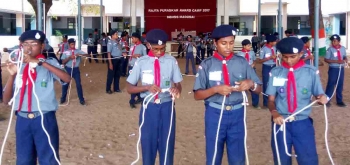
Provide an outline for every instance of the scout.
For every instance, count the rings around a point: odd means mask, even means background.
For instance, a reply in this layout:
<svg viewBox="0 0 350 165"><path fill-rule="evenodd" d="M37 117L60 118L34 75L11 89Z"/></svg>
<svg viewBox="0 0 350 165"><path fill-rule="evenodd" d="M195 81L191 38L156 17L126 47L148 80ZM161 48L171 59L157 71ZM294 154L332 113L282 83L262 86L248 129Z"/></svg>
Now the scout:
<svg viewBox="0 0 350 165"><path fill-rule="evenodd" d="M310 62L314 60L314 57L311 52L310 47L310 38L308 37L302 37L301 39L304 43L303 53L302 60L304 60L305 63L309 65L313 64Z"/></svg>
<svg viewBox="0 0 350 165"><path fill-rule="evenodd" d="M325 59L324 57L325 62L329 64L328 76L328 80L327 84L326 91L327 96L332 96L334 92L334 90L336 90L336 98L337 106L342 107L346 107L346 105L343 101L342 90L343 92L344 78L344 64L348 63L348 60L346 55L346 51L345 47L340 45L340 39L339 35L335 34L330 37L330 39L332 42L332 47L329 47L326 54ZM337 83L338 75L340 76L338 84L335 83ZM330 102L326 104L328 107L331 106ZM337 88L335 89L335 85L337 85ZM340 75L339 74L340 71Z"/></svg>
<svg viewBox="0 0 350 165"><path fill-rule="evenodd" d="M97 54L95 54L95 48L93 35L90 33L89 32L89 37L84 41L84 45L85 44L87 45L87 49L88 53L90 56L91 57L95 58L95 62L98 63L98 60L96 59L97 55L96 57ZM91 58L87 59L89 60L89 63L91 63Z"/></svg>
<svg viewBox="0 0 350 165"><path fill-rule="evenodd" d="M241 42L243 48L242 51L238 52L237 56L238 55L243 57L247 60L248 64L254 69L255 72L255 61L256 59L255 52L251 50L252 45L250 41L247 39L246 39ZM260 109L259 104L259 95L253 92L251 92L252 100L252 106L257 109Z"/></svg>
<svg viewBox="0 0 350 165"><path fill-rule="evenodd" d="M259 37L258 37L256 32L253 32L253 37L251 39L253 49L256 54L258 50Z"/></svg>
<svg viewBox="0 0 350 165"><path fill-rule="evenodd" d="M37 164L37 160L41 164L57 165L54 154L49 145L48 138L42 128L41 121L41 116L39 112L39 106L43 113L45 119L43 124L49 134L51 143L59 160L59 132L56 117L56 111L58 108L58 103L55 97L54 80L61 82L70 82L70 77L67 73L60 69L60 64L55 59L51 58L45 59L41 52L44 47L45 34L43 32L35 30L31 30L23 33L20 38L21 40L25 55L23 68L17 72L16 64L8 63L7 68L10 74L4 93L4 102L7 106L13 95L13 90L16 86L20 88L20 92L15 97L15 101L14 109L16 112L17 117L16 124L16 154L17 156L16 165L33 165ZM36 63L37 65L30 74L32 75L28 75L29 63ZM34 91L39 98L40 103L38 105L34 95ZM22 80L16 80L16 74L20 74L19 77L22 77ZM33 85L29 77L30 76L34 79L34 83ZM31 89L35 86L35 91Z"/></svg>
<svg viewBox="0 0 350 165"><path fill-rule="evenodd" d="M101 48L102 59L102 63L108 62L107 57L108 56L107 53L107 46L109 38L107 37L106 33L102 33L102 39L100 40Z"/></svg>
<svg viewBox="0 0 350 165"><path fill-rule="evenodd" d="M213 47L213 41L211 37L211 35L209 32L208 37L206 44L207 48L206 46L207 52L207 57L211 57L213 54L213 50L214 52Z"/></svg>
<svg viewBox="0 0 350 165"><path fill-rule="evenodd" d="M221 165L225 144L226 142L228 162L230 164L238 164L243 165L245 164L244 129L244 124L243 117L244 111L242 91L250 90L258 94L261 92L261 82L253 69L243 57L233 55L234 42L236 33L236 29L232 26L228 25L221 25L216 27L212 33L212 37L217 48L217 50L212 57L205 60L200 64L194 85L194 98L197 100L205 100L205 127L206 149L206 164L211 165L214 160L216 165ZM217 145L217 152L215 161L213 158L216 142L216 138L219 118L224 96L228 96L225 102L224 108ZM236 85L238 87L232 87Z"/></svg>
<svg viewBox="0 0 350 165"><path fill-rule="evenodd" d="M85 105L85 100L83 96L83 91L81 83L81 79L79 66L81 61L81 56L88 56L90 55L78 49L75 49L75 46L76 42L74 38L70 38L68 41L69 46L69 50L65 51L62 56L62 64L65 65L65 69L69 75L70 73L73 79L74 77L74 79L76 83L77 92L80 102L81 105ZM69 83L62 85L62 95L60 100L60 104L62 104L66 102L66 98L68 89L69 87Z"/></svg>
<svg viewBox="0 0 350 165"><path fill-rule="evenodd" d="M61 59L62 53L66 51L66 49L67 51L69 47L67 42L68 38L68 35L63 35L62 40L62 42L57 46L59 46L59 50L58 50L57 54L60 54L59 62L61 63Z"/></svg>
<svg viewBox="0 0 350 165"><path fill-rule="evenodd" d="M150 50L148 56L144 56L138 59L135 64L131 73L127 79L127 91L131 94L141 93L141 97L143 98L151 93L159 93L148 105L145 111L144 122L141 132L141 141L143 164L146 165L154 165L156 160L157 150L159 151L159 164L163 164L166 156L167 165L172 165L174 156L175 134L175 111L172 121L172 126L168 146L167 144L167 140L170 124L172 108L172 94L178 96L181 92L182 88L180 83L183 79L179 67L175 58L165 53L166 42L168 39L168 35L163 30L157 29L153 29L148 32L146 37ZM170 89L169 92L161 93L162 89ZM140 79L143 85L140 86L136 86L136 85ZM144 109L141 108L140 115L141 117ZM168 154L165 156L166 149L168 147Z"/></svg>
<svg viewBox="0 0 350 165"><path fill-rule="evenodd" d="M141 42L141 37L139 33L133 33L132 36L132 43L134 44L129 53L130 57L129 60L129 73L131 73L137 59L148 54L146 52L146 48ZM141 103L142 102L142 98L140 97L140 93L136 93L138 94L131 94L131 98L129 102L131 108L136 108L135 104ZM136 98L137 96L137 100L135 100Z"/></svg>
<svg viewBox="0 0 350 165"><path fill-rule="evenodd" d="M118 38L118 31L114 30L113 29L110 33L111 37L111 40L108 41L107 49L108 57L108 69L106 87L106 91L108 94L112 94L113 93L111 89L112 81L114 85L114 92L121 92L120 88L119 87L119 83L121 71L122 59L123 58L122 54L122 50L121 46L118 42L117 40Z"/></svg>
<svg viewBox="0 0 350 165"><path fill-rule="evenodd" d="M193 76L194 75L196 75L197 71L196 73L196 68L194 60L194 55L193 51L196 46L194 42L193 44L192 37L193 36L189 35L187 37L187 42L185 43L186 59L186 69L185 74L187 75L189 72L189 61L191 61L192 69Z"/></svg>
<svg viewBox="0 0 350 165"><path fill-rule="evenodd" d="M124 57L124 58L120 59L122 60L121 69L121 76L126 77L128 73L127 72L128 65L129 59L130 58L126 56L130 49L128 39L128 32L124 31L121 35L121 39L120 42L122 49L122 53Z"/></svg>
<svg viewBox="0 0 350 165"><path fill-rule="evenodd" d="M270 111L273 119L272 128L274 123L278 124L277 129L283 124L283 120L299 110L310 104L310 97L315 96L321 104L327 104L327 97L324 93L318 72L313 66L307 65L301 59L303 52L302 52L304 45L303 41L295 37L289 37L281 40L277 45L277 49L281 52L283 61L281 66L272 69L270 73L269 83L266 92L269 96L268 105ZM290 153L292 148L293 147L297 156L296 158L299 165L318 165L318 156L316 151L315 136L315 131L310 116L311 108L309 108L297 115L292 119L286 122L286 128L287 146ZM283 137L283 133L277 133L277 141L280 158L282 165L292 165L292 158L285 153L285 147ZM272 131L272 138L271 142L275 165L279 163L276 154L274 139L274 128Z"/></svg>
<svg viewBox="0 0 350 165"><path fill-rule="evenodd" d="M276 67L276 60L277 56L276 53L276 49L275 47L277 38L276 37L272 35L268 35L267 37L266 35L266 44L261 49L260 53L260 57L259 62L263 64L262 67L262 71L263 89L264 94L265 92L266 91L269 78L269 74L272 68ZM268 97L264 96L263 97L263 104L264 108L267 108Z"/></svg>

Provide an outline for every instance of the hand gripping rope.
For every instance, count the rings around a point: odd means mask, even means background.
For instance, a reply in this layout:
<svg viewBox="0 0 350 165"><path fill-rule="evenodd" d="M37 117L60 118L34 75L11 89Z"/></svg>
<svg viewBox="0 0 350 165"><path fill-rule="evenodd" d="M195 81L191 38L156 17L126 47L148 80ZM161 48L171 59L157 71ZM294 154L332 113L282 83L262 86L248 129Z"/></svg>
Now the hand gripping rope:
<svg viewBox="0 0 350 165"><path fill-rule="evenodd" d="M139 135L136 148L137 150L137 158L133 163L132 161L131 165L135 165L139 160L140 159L140 155L139 146L141 138L141 130L144 123L145 117L145 112L147 108L148 105L158 93L153 94L151 93L144 98L143 102L143 106L142 119L141 123L139 127ZM175 97L176 97L173 93L172 96L172 106L170 123L168 135L166 145L166 149L164 161L164 165L166 165L167 161L168 148L170 136L171 135L172 127L173 118L174 108ZM162 89L162 93L169 92L169 89Z"/></svg>
<svg viewBox="0 0 350 165"><path fill-rule="evenodd" d="M248 99L245 91L242 91L243 100L244 112L244 127L245 131L244 140L245 153L246 159L246 164L249 165L249 160L247 148L247 132L246 115L247 107L248 103ZM212 165L215 165L215 163L217 152L217 147L219 134L221 122L223 114L226 98L226 96L224 96L223 101L221 106L221 110L218 124L217 133L216 132L215 148L214 153L212 161Z"/></svg>
<svg viewBox="0 0 350 165"><path fill-rule="evenodd" d="M30 63L29 65L30 69L28 69L30 81L32 82L33 86L33 93L36 99L37 105L38 105L38 109L41 115L41 124L42 128L46 135L47 136L50 147L54 155L56 162L60 165L61 165L60 161L59 161L55 150L53 146L52 145L50 136L46 130L44 124L44 118L40 105L39 99L35 91L35 87L33 79L30 73L37 65L36 63ZM15 105L15 98L19 92L20 87L17 85L16 84L14 95L9 103L10 106L12 103L12 108L9 122L8 126L4 139L1 149L0 158L0 165L3 163L1 161L2 159L4 149L7 139L10 129L13 116L14 113L13 113ZM19 51L18 61L16 62L12 60L12 58L9 58L9 59L11 63L15 63L17 68L17 71L20 72L23 64L23 58L24 56L23 49L19 49L16 51L11 52L10 56L11 57L11 53L12 54L18 51ZM20 81L21 81L20 75L19 72L16 76L15 82Z"/></svg>

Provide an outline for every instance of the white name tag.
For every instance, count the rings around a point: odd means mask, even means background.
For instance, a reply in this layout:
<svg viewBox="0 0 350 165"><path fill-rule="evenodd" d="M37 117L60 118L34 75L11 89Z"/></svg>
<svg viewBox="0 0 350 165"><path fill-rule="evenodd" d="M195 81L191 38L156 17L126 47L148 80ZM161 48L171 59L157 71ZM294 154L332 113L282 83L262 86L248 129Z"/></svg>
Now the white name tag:
<svg viewBox="0 0 350 165"><path fill-rule="evenodd" d="M284 86L286 80L287 82L287 79L283 78L278 78L274 77L273 80L273 86Z"/></svg>
<svg viewBox="0 0 350 165"><path fill-rule="evenodd" d="M221 81L222 79L222 71L215 71L213 72L209 72L209 80L216 81Z"/></svg>
<svg viewBox="0 0 350 165"><path fill-rule="evenodd" d="M144 73L142 76L142 83L149 84L153 84L154 80L154 76L155 75L151 74Z"/></svg>
<svg viewBox="0 0 350 165"><path fill-rule="evenodd" d="M338 56L337 52L335 52L333 53L334 57L338 57Z"/></svg>
<svg viewBox="0 0 350 165"><path fill-rule="evenodd" d="M266 53L265 56L265 58L267 58L271 56L271 54L270 53Z"/></svg>

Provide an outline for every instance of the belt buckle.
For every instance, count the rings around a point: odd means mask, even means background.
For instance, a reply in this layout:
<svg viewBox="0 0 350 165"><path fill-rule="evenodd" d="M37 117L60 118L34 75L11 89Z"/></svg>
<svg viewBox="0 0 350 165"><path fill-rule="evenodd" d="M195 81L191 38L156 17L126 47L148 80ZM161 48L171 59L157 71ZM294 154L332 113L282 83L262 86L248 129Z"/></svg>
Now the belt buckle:
<svg viewBox="0 0 350 165"><path fill-rule="evenodd" d="M289 122L292 122L296 120L294 116L292 116L291 118L290 116Z"/></svg>
<svg viewBox="0 0 350 165"><path fill-rule="evenodd" d="M155 102L156 104L160 104L161 100L160 102L160 99L156 99Z"/></svg>
<svg viewBox="0 0 350 165"><path fill-rule="evenodd" d="M228 111L232 109L232 106L227 106L224 108Z"/></svg>
<svg viewBox="0 0 350 165"><path fill-rule="evenodd" d="M34 113L28 113L27 116L29 119L33 119L35 117Z"/></svg>

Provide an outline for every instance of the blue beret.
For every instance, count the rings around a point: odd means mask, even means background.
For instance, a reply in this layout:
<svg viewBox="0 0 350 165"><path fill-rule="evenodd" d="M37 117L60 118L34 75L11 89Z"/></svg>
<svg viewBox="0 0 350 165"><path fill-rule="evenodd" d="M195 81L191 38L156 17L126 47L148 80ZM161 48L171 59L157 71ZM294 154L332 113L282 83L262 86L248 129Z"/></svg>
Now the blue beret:
<svg viewBox="0 0 350 165"><path fill-rule="evenodd" d="M137 39L141 39L141 35L137 32L133 32L135 33L132 33L132 37L139 38Z"/></svg>
<svg viewBox="0 0 350 165"><path fill-rule="evenodd" d="M276 46L277 50L282 54L294 54L299 53L303 50L304 44L304 42L300 39L296 37L287 37L289 38L285 38L279 41Z"/></svg>
<svg viewBox="0 0 350 165"><path fill-rule="evenodd" d="M336 39L336 40L340 41L341 39L339 35L335 34L331 36L330 39L332 41Z"/></svg>
<svg viewBox="0 0 350 165"><path fill-rule="evenodd" d="M306 43L310 40L309 37L305 37L307 36L300 38L304 43Z"/></svg>
<svg viewBox="0 0 350 165"><path fill-rule="evenodd" d="M68 39L68 43L71 44L71 43L75 43L77 41L73 38L69 38L71 39Z"/></svg>
<svg viewBox="0 0 350 165"><path fill-rule="evenodd" d="M230 25L221 25L217 27L213 30L213 31L211 35L212 38L217 39L226 37L231 36L236 36L237 30L236 28Z"/></svg>
<svg viewBox="0 0 350 165"><path fill-rule="evenodd" d="M246 39L244 39L241 43L243 46L251 44L250 40Z"/></svg>
<svg viewBox="0 0 350 165"><path fill-rule="evenodd" d="M165 31L164 31L160 29L152 29L154 30L150 30L146 35L146 38L147 42L151 43L149 44L154 44L161 45L165 44L168 39L168 36Z"/></svg>
<svg viewBox="0 0 350 165"><path fill-rule="evenodd" d="M277 39L277 37L273 35L267 35L266 38L266 42L275 42Z"/></svg>
<svg viewBox="0 0 350 165"><path fill-rule="evenodd" d="M28 31L27 31L23 33L22 34L20 37L21 42L23 42L27 40L37 40L42 42L43 44L46 38L46 36L42 31L34 30L30 30Z"/></svg>

